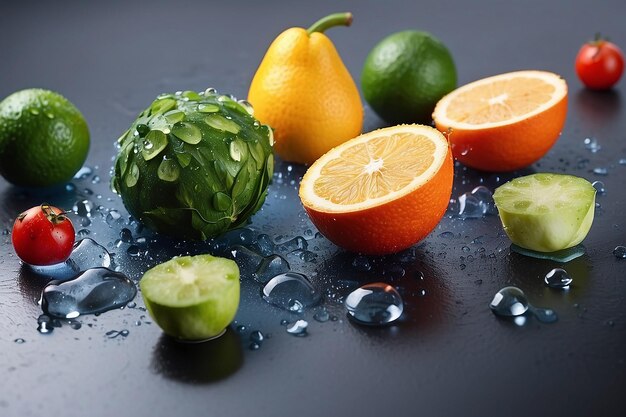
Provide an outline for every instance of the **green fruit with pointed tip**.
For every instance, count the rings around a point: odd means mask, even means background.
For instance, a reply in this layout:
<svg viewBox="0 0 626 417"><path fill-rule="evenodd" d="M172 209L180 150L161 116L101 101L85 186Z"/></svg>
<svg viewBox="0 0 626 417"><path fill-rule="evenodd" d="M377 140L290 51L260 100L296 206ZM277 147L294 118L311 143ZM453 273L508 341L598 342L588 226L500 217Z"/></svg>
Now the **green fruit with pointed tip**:
<svg viewBox="0 0 626 417"><path fill-rule="evenodd" d="M15 92L0 102L0 174L8 181L18 186L43 187L59 184L72 179L73 175L81 168L88 154L90 139L88 128L84 118L77 108L60 94L47 90L34 88Z"/></svg>
<svg viewBox="0 0 626 417"><path fill-rule="evenodd" d="M173 94L162 94L140 115L118 141L119 151L114 167L112 186L120 195L129 213L153 230L182 239L206 240L245 223L263 204L273 172L273 134L271 128L258 122L254 117L251 105L244 101L237 101L230 96L217 94L213 88L201 93L189 91Z"/></svg>
<svg viewBox="0 0 626 417"><path fill-rule="evenodd" d="M541 252L554 252L572 247L582 242L590 230L594 216L596 190L590 182L582 178L564 174L538 173L531 175L517 178L497 188L493 195L505 232L513 243L524 248Z"/></svg>
<svg viewBox="0 0 626 417"><path fill-rule="evenodd" d="M234 318L239 304L240 293L239 268L233 260L208 255L177 257L156 266L146 272L139 283L144 302L151 316L167 335L183 340L200 341L219 336Z"/></svg>

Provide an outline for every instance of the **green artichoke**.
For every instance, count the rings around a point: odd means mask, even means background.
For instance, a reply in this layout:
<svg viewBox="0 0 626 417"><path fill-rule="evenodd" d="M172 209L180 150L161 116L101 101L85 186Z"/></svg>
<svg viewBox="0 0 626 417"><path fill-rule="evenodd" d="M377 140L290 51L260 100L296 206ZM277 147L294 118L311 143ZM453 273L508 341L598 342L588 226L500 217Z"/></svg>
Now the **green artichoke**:
<svg viewBox="0 0 626 417"><path fill-rule="evenodd" d="M112 183L112 189L120 195L129 213L153 230L179 238L205 240L242 224L261 207L265 199L268 185L273 175L273 134L270 127L262 124L253 117L251 105L244 101L237 101L232 96L220 95L212 88L200 93L190 91L161 95L145 110L141 113L129 129L118 140L119 152L115 162Z"/></svg>

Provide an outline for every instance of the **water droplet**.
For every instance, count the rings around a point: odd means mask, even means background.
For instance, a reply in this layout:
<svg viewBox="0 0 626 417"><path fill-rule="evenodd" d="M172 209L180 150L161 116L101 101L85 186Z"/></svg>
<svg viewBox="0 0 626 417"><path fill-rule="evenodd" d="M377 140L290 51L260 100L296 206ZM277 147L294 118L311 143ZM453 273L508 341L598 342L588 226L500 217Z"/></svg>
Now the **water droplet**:
<svg viewBox="0 0 626 417"><path fill-rule="evenodd" d="M214 88L210 88L212 87L208 88L204 91L204 95L206 96L215 95L217 94L217 90Z"/></svg>
<svg viewBox="0 0 626 417"><path fill-rule="evenodd" d="M278 250L282 252L291 252L299 249L304 250L308 249L308 243L304 237L300 236L295 237L282 243L277 244Z"/></svg>
<svg viewBox="0 0 626 417"><path fill-rule="evenodd" d="M322 309L316 312L313 317L315 320L322 323L326 322L330 319L330 315L324 306Z"/></svg>
<svg viewBox="0 0 626 417"><path fill-rule="evenodd" d="M486 186L479 186L474 188L471 192L467 192L459 196L457 200L458 202L458 208L457 215L462 218L480 218L488 214L495 214L496 210L491 192Z"/></svg>
<svg viewBox="0 0 626 417"><path fill-rule="evenodd" d="M317 259L317 254L311 251L307 250L296 249L288 254L299 258L301 260L305 262L315 262Z"/></svg>
<svg viewBox="0 0 626 417"><path fill-rule="evenodd" d="M292 312L298 313L302 313L304 308L304 307L300 301L296 299L289 299L288 302L288 310Z"/></svg>
<svg viewBox="0 0 626 417"><path fill-rule="evenodd" d="M171 133L186 143L194 145L199 143L202 139L202 133L200 129L196 126L192 124L184 122L181 122L174 125L171 130Z"/></svg>
<svg viewBox="0 0 626 417"><path fill-rule="evenodd" d="M25 339L21 338L16 338L15 340L14 338L14 343L21 344L25 343Z"/></svg>
<svg viewBox="0 0 626 417"><path fill-rule="evenodd" d="M255 271L262 262L263 259L261 255L256 252L245 247L240 245L234 245L229 249L230 253L242 272L242 275L248 275L250 272Z"/></svg>
<svg viewBox="0 0 626 417"><path fill-rule="evenodd" d="M132 232L127 228L122 228L119 235L122 242L129 243L133 241L133 239Z"/></svg>
<svg viewBox="0 0 626 417"><path fill-rule="evenodd" d="M284 273L289 272L290 268L288 261L282 257L278 255L270 255L262 259L252 277L259 283L265 284L272 278L280 274Z"/></svg>
<svg viewBox="0 0 626 417"><path fill-rule="evenodd" d="M254 110L252 104L246 100L237 100L238 104L251 116L254 116Z"/></svg>
<svg viewBox="0 0 626 417"><path fill-rule="evenodd" d="M133 282L123 274L105 268L99 267L83 271L70 281L52 281L44 287L42 294L42 308L46 314L61 318L74 318L80 315L100 313L124 306L134 298L137 290Z"/></svg>
<svg viewBox="0 0 626 417"><path fill-rule="evenodd" d="M529 306L528 300L522 290L516 287L505 287L496 293L491 302L490 305L491 310L497 315L510 317L511 316L518 316L523 314L528 310Z"/></svg>
<svg viewBox="0 0 626 417"><path fill-rule="evenodd" d="M248 152L248 147L244 141L236 139L230 143L229 148L229 152L230 156L233 160L238 162L247 158Z"/></svg>
<svg viewBox="0 0 626 417"><path fill-rule="evenodd" d="M79 321L73 320L69 320L68 323L70 327L74 330L79 330L82 326L82 325Z"/></svg>
<svg viewBox="0 0 626 417"><path fill-rule="evenodd" d="M400 295L395 288L385 283L377 282L364 285L350 293L345 300L345 306L350 317L359 323L371 325L384 325L392 322L399 318L403 311L403 303Z"/></svg>
<svg viewBox="0 0 626 417"><path fill-rule="evenodd" d="M72 208L72 211L76 214L81 217L90 217L93 209L93 203L89 200L85 199L75 202Z"/></svg>
<svg viewBox="0 0 626 417"><path fill-rule="evenodd" d="M286 310L291 311L299 303L303 309L312 306L318 303L321 299L319 292L315 289L307 278L301 274L290 272L275 276L263 287L263 298L269 303Z"/></svg>
<svg viewBox="0 0 626 417"><path fill-rule="evenodd" d="M136 127L137 132L139 136L144 137L150 132L150 128L145 124L138 124Z"/></svg>
<svg viewBox="0 0 626 417"><path fill-rule="evenodd" d="M601 148L601 146L598 141L595 137L587 137L589 138L585 138L583 142L584 144L585 149L586 149L594 153L598 152Z"/></svg>
<svg viewBox="0 0 626 417"><path fill-rule="evenodd" d="M266 125L263 125L267 128L268 132L268 139L270 146L273 146L274 144L274 138L273 129L270 127Z"/></svg>
<svg viewBox="0 0 626 417"><path fill-rule="evenodd" d="M161 153L167 146L167 137L162 131L158 130L151 130L146 136L143 142L143 145L141 153L143 158L147 161L152 159Z"/></svg>
<svg viewBox="0 0 626 417"><path fill-rule="evenodd" d="M286 330L289 334L300 337L303 337L307 335L307 332L308 322L304 320L297 320L295 323L290 326L288 326Z"/></svg>
<svg viewBox="0 0 626 417"><path fill-rule="evenodd" d="M246 331L247 329L247 327L243 325L239 325L236 327L236 331L239 333L242 333Z"/></svg>
<svg viewBox="0 0 626 417"><path fill-rule="evenodd" d="M140 172L138 166L134 163L132 163L128 170L128 171L125 177L125 182L127 187L132 187L136 185L138 181L140 174Z"/></svg>
<svg viewBox="0 0 626 417"><path fill-rule="evenodd" d="M593 173L597 175L606 176L608 175L608 169L603 167L597 167L593 169Z"/></svg>
<svg viewBox="0 0 626 417"><path fill-rule="evenodd" d="M130 245L127 249L126 251L129 256L133 257L137 257L141 255L141 251L139 247L136 245Z"/></svg>
<svg viewBox="0 0 626 417"><path fill-rule="evenodd" d="M593 186L599 194L605 194L606 192L604 183L601 181L594 181L592 184Z"/></svg>
<svg viewBox="0 0 626 417"><path fill-rule="evenodd" d="M553 288L557 288L561 289L566 288L570 285L573 280L565 270L560 268L554 268L545 275L544 281L549 287Z"/></svg>
<svg viewBox="0 0 626 417"><path fill-rule="evenodd" d="M105 219L106 223L111 227L118 226L124 223L124 219L118 210L110 210L107 215Z"/></svg>
<svg viewBox="0 0 626 417"><path fill-rule="evenodd" d="M86 166L84 166L78 170L74 176L74 179L78 179L79 180L84 179L91 175L93 171L90 167Z"/></svg>
<svg viewBox="0 0 626 417"><path fill-rule="evenodd" d="M126 337L129 335L129 331L125 329L120 331L116 330L111 330L105 333L106 336L110 339L116 338L120 336L122 337Z"/></svg>
<svg viewBox="0 0 626 417"><path fill-rule="evenodd" d="M258 330L253 330L255 331L252 331L249 338L253 342L260 345L264 340L265 338L262 332Z"/></svg>
<svg viewBox="0 0 626 417"><path fill-rule="evenodd" d="M43 314L38 317L37 323L38 321L38 325L37 329L40 333L44 334L48 334L52 332L54 329L51 318L47 315Z"/></svg>
<svg viewBox="0 0 626 417"><path fill-rule="evenodd" d="M626 158L620 158L622 159L618 159L620 160L618 161L619 165L626 165Z"/></svg>
<svg viewBox="0 0 626 417"><path fill-rule="evenodd" d="M619 259L626 259L626 246L619 245L615 247L613 251L614 256Z"/></svg>
<svg viewBox="0 0 626 417"><path fill-rule="evenodd" d="M266 234L260 234L257 238L256 245L258 252L265 256L268 256L274 253L275 246L270 236Z"/></svg>
<svg viewBox="0 0 626 417"><path fill-rule="evenodd" d="M162 160L157 169L157 174L160 179L164 181L170 182L174 182L179 178L180 172L179 164L173 159L169 159L164 156Z"/></svg>

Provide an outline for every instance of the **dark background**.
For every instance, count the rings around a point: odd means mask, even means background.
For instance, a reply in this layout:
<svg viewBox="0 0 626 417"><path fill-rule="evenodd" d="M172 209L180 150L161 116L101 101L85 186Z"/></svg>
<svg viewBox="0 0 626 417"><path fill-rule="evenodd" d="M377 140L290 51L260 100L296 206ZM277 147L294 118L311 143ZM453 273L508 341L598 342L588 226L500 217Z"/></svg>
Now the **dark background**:
<svg viewBox="0 0 626 417"><path fill-rule="evenodd" d="M41 87L61 92L83 112L91 130L92 144L87 164L95 173L73 183L77 189L19 190L0 180L0 416L92 416L119 415L150 416L182 415L327 416L431 415L496 416L626 416L626 262L612 255L615 245L626 245L626 199L623 186L626 167L617 162L626 156L626 112L623 104L624 80L610 93L596 93L583 89L573 70L574 59L581 44L599 31L626 48L626 2L616 1L497 1L221 2L199 1L171 2L1 2L0 11L0 98L22 88ZM114 141L160 92L212 87L245 99L249 83L269 43L288 26L307 26L328 13L347 10L354 12L353 27L332 29L328 33L357 83L366 53L387 34L408 28L432 32L450 48L457 65L460 85L490 75L520 69L543 69L561 74L569 84L569 111L562 137L545 158L524 172L496 175L456 167L454 197L482 183L492 189L511 177L535 171L565 172L606 183L592 230L584 242L586 255L563 266L575 280L567 292L545 288L541 278L558 263L535 260L511 253L497 216L465 221L447 216L426 240L399 255L366 259L372 266L368 271L353 266L356 257L316 237L297 199L297 183L306 168L278 162L268 202L247 228L283 240L304 234L317 258L315 262L292 261L292 269L306 273L325 296L324 306L339 319L321 324L312 318L315 308L298 317L267 305L244 273L242 304L236 322L222 339L201 345L179 345L167 339L138 306L78 319L83 326L76 331L66 323L48 336L36 332L38 308L36 301L46 280L23 269L12 250L9 231L17 213L44 200L68 208L78 199L89 198L102 207L100 213L117 208L127 217L120 200L107 189ZM405 314L396 325L381 329L360 327L347 320L340 300L353 286L372 281L388 281L400 288L405 300ZM136 281L148 267L175 254L208 251L207 247L163 240L140 260L126 255L125 246L114 245L120 230L96 218L90 236L114 252L116 264ZM522 326L494 317L487 306L494 293L506 285L520 286L535 305L553 308L560 316L556 324L542 324L531 318ZM287 334L279 320L309 320L309 337L297 338ZM271 336L255 351L248 349L252 329ZM365 131L384 125L366 106ZM596 137L602 148L594 154L582 145L586 137ZM109 337L112 330L129 330L128 336ZM592 173L595 167L608 168L607 177Z"/></svg>

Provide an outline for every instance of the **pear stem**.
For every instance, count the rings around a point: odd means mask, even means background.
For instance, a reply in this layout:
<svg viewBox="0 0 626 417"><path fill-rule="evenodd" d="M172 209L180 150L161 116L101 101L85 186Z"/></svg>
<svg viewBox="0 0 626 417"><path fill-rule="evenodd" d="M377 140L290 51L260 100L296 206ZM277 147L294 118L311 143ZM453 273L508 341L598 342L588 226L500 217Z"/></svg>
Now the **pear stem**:
<svg viewBox="0 0 626 417"><path fill-rule="evenodd" d="M343 12L339 13L335 13L322 18L317 21L306 30L309 35L315 32L323 32L328 29L332 27L341 25L346 26L350 26L353 18L352 13L348 12Z"/></svg>

